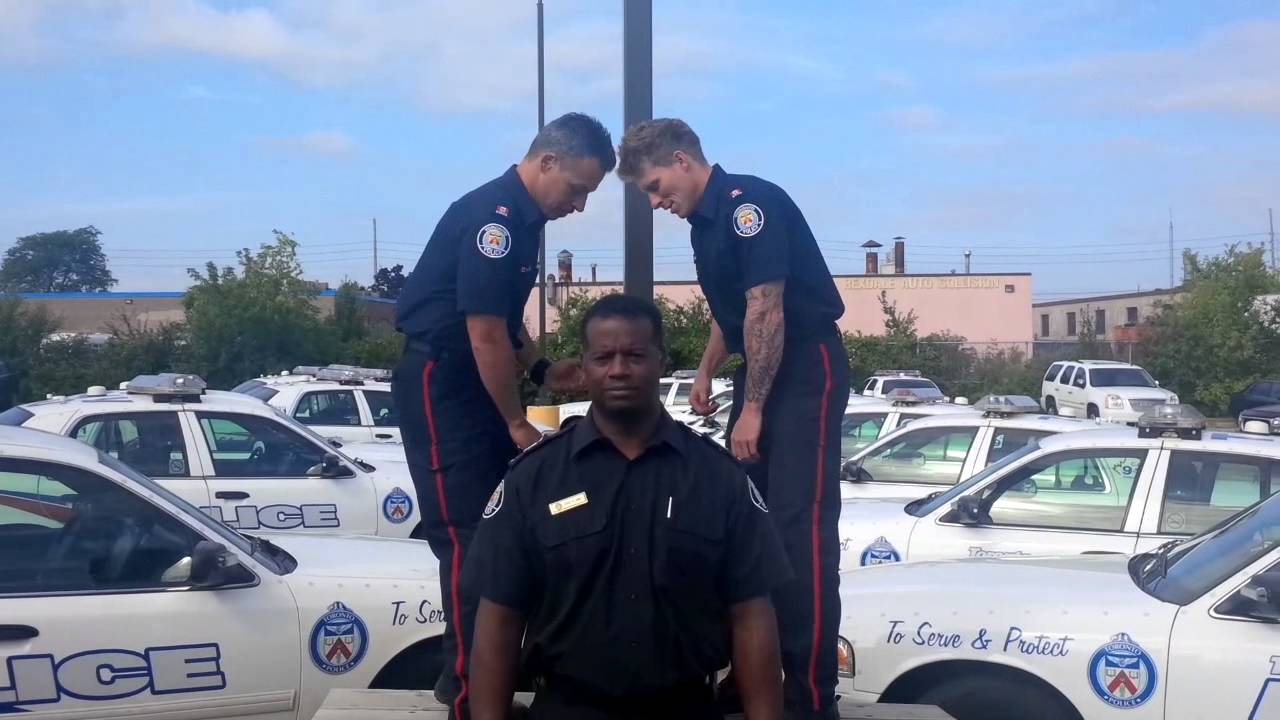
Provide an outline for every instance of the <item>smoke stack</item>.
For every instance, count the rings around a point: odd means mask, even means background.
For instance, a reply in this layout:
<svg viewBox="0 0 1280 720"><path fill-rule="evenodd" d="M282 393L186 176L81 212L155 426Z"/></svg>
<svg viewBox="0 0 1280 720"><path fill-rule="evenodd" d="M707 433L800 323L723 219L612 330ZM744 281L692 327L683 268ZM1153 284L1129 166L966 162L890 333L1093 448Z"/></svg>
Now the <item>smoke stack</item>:
<svg viewBox="0 0 1280 720"><path fill-rule="evenodd" d="M972 253L969 249L964 252L964 271L965 275L970 274L971 266L971 257Z"/></svg>
<svg viewBox="0 0 1280 720"><path fill-rule="evenodd" d="M558 268L558 274L559 282L563 284L568 284L572 282L572 264L573 254L567 250L562 250L557 254Z"/></svg>
<svg viewBox="0 0 1280 720"><path fill-rule="evenodd" d="M895 274L905 274L905 238L899 236L894 238L894 248L893 252L894 270Z"/></svg>
<svg viewBox="0 0 1280 720"><path fill-rule="evenodd" d="M591 269L591 282L593 283L597 282L597 263L592 263L590 267Z"/></svg>
<svg viewBox="0 0 1280 720"><path fill-rule="evenodd" d="M879 274L879 258L877 250L883 246L874 240L869 240L861 246L866 250L866 266L865 270L866 274L871 275Z"/></svg>

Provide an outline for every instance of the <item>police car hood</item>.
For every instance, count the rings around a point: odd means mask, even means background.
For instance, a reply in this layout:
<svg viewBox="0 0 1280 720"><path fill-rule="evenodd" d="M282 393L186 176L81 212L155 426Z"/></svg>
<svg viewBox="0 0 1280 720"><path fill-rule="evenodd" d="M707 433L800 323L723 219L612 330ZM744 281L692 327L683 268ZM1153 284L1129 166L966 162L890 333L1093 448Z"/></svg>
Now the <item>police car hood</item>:
<svg viewBox="0 0 1280 720"><path fill-rule="evenodd" d="M419 582L426 578L435 578L438 573L438 563L426 542L369 536L304 534L300 533L263 533L262 535L285 550L297 560L298 566L289 578L311 577L324 578L390 579Z"/></svg>
<svg viewBox="0 0 1280 720"><path fill-rule="evenodd" d="M844 574L841 586L842 600L848 608L891 608L899 611L960 610L980 614L994 608L1017 609L1034 613L1058 611L1103 613L1121 608L1128 614L1139 608L1153 616L1167 615L1171 619L1178 606L1162 602L1142 591L1131 578L1128 571L1129 555L1101 555L1055 556L1029 558L963 559L879 565Z"/></svg>
<svg viewBox="0 0 1280 720"><path fill-rule="evenodd" d="M350 457L360 459L376 466L387 461L403 463L407 462L403 445L399 443L351 442L343 442L340 450Z"/></svg>

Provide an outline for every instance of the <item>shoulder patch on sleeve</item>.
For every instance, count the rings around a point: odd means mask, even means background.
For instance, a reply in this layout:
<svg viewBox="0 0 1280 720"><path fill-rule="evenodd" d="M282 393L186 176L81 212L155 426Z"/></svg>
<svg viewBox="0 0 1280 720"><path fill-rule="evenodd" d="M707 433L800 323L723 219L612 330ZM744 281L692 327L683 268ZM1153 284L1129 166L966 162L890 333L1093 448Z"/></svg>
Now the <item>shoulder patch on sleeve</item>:
<svg viewBox="0 0 1280 720"><path fill-rule="evenodd" d="M483 226L478 233L476 239L477 247L482 254L493 259L498 259L507 255L511 248L512 238L510 231L503 225L499 223L490 223Z"/></svg>
<svg viewBox="0 0 1280 720"><path fill-rule="evenodd" d="M509 208L504 205L496 205L495 213L504 217L509 217Z"/></svg>
<svg viewBox="0 0 1280 720"><path fill-rule="evenodd" d="M751 237L760 232L763 228L765 220L762 210L756 205L752 203L742 203L733 212L733 224L735 232L741 237Z"/></svg>
<svg viewBox="0 0 1280 720"><path fill-rule="evenodd" d="M497 485L491 496L482 514L483 519L487 519L497 514L501 507L503 502L504 496L505 479Z"/></svg>

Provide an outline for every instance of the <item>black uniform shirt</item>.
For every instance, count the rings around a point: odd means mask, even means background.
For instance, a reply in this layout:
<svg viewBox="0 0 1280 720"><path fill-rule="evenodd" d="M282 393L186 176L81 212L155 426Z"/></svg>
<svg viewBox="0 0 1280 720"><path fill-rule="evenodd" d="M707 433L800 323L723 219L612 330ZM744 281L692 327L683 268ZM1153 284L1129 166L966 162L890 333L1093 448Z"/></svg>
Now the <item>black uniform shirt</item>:
<svg viewBox="0 0 1280 720"><path fill-rule="evenodd" d="M518 348L517 334L523 323L524 308L538 276L539 234L547 220L512 166L507 172L456 200L439 221L416 267L408 277L396 306L396 326L410 338L441 348L470 348L465 322L466 313L506 317L513 344Z"/></svg>
<svg viewBox="0 0 1280 720"><path fill-rule="evenodd" d="M596 427L590 414L570 428L545 440L518 458L491 500L467 558L466 584L483 597L526 614L525 655L529 670L543 676L566 680L605 697L627 698L705 679L729 662L729 606L767 594L791 577L791 569L763 501L741 468L724 449L664 415L657 436L641 456L630 462Z"/></svg>
<svg viewBox="0 0 1280 720"><path fill-rule="evenodd" d="M835 332L835 325L845 308L817 243L801 211L780 187L754 176L728 174L716 164L698 206L689 218L697 277L712 314L723 333L729 352L742 353L747 290L763 283L785 280L784 309L786 340L804 339Z"/></svg>

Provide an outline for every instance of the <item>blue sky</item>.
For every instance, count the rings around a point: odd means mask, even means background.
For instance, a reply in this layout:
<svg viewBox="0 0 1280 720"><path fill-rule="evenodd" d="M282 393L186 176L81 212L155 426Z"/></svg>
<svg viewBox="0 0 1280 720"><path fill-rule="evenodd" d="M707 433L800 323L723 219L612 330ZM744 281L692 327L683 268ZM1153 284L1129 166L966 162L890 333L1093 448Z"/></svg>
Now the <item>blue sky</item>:
<svg viewBox="0 0 1280 720"><path fill-rule="evenodd" d="M834 273L861 271L861 242L906 236L911 272L949 272L971 248L975 272L1032 271L1037 297L1166 286L1168 282L1167 224L1172 207L1177 245L1213 253L1228 241L1266 241L1268 207L1280 206L1280 7L1271 1L871 2L655 1L655 114L685 117L700 134L710 157L733 171L762 175L784 186L806 212ZM269 241L273 227L296 234L308 276L331 282L372 279L371 218L378 218L381 264L413 264L442 210L461 193L498 174L523 153L536 127L536 50L533 0L408 1L404 0L7 0L0 4L0 124L0 250L23 234L94 224L100 229L120 290L172 290L187 287L186 266L232 262L234 249ZM621 1L546 0L548 116L579 109L596 115L621 134ZM583 213L548 225L549 252L572 249L578 276L596 261L602 279L622 277L622 187L610 176ZM655 219L657 277L692 278L686 224L664 215Z"/></svg>

